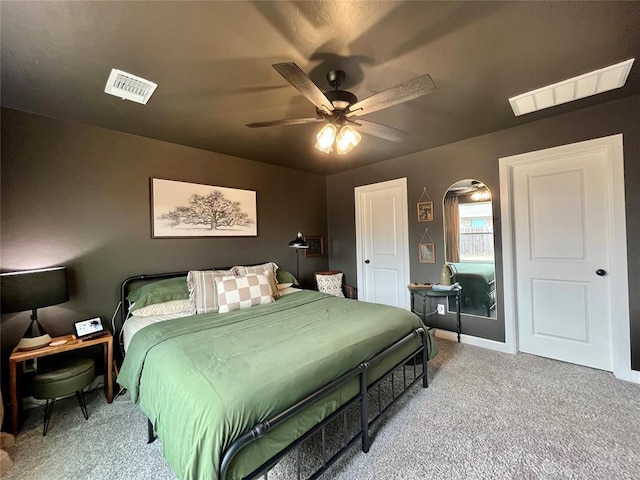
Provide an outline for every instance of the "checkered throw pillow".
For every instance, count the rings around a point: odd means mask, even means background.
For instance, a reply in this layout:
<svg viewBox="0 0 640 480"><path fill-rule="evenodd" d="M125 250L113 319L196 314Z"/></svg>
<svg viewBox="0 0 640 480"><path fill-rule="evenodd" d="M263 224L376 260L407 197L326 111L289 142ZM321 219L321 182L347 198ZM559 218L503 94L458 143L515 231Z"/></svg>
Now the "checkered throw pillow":
<svg viewBox="0 0 640 480"><path fill-rule="evenodd" d="M192 311L198 314L213 312L218 312L218 295L216 289L215 279L226 276L233 275L233 269L228 270L189 271L187 277L187 284L189 292L189 298Z"/></svg>
<svg viewBox="0 0 640 480"><path fill-rule="evenodd" d="M316 279L318 291L332 295L344 298L344 294L342 289L343 279L343 273L341 273L328 275L316 274Z"/></svg>
<svg viewBox="0 0 640 480"><path fill-rule="evenodd" d="M227 276L216 279L216 286L218 294L218 304L220 313L251 307L255 305L270 303L275 299L272 297L268 276L260 274L245 274L247 275L233 277Z"/></svg>
<svg viewBox="0 0 640 480"><path fill-rule="evenodd" d="M255 273L256 274L263 274L269 276L269 283L272 290L272 295L275 300L279 295L279 291L277 287L277 283L276 274L279 267L275 262L268 262L263 264L250 266L234 266L233 268L235 275L243 275Z"/></svg>

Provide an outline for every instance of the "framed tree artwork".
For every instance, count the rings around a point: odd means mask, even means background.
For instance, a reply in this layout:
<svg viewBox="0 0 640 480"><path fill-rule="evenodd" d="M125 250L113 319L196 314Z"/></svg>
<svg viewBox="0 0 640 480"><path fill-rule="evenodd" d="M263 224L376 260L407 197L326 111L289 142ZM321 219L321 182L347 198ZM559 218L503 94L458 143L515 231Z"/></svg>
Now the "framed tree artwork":
<svg viewBox="0 0 640 480"><path fill-rule="evenodd" d="M230 188L155 178L151 178L150 186L151 194L151 216L152 238L178 238L234 236L257 236L257 208L255 191Z"/></svg>
<svg viewBox="0 0 640 480"><path fill-rule="evenodd" d="M305 238L308 245L308 248L304 250L305 254L305 257L319 257L324 256L324 240L322 235L306 235Z"/></svg>

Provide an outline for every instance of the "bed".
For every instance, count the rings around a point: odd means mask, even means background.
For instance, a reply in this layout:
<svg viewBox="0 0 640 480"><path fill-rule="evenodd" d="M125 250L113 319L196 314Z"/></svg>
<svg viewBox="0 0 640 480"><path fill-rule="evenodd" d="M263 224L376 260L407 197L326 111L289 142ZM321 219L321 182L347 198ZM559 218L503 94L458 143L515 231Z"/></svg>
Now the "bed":
<svg viewBox="0 0 640 480"><path fill-rule="evenodd" d="M462 286L461 301L463 306L472 306L484 308L487 317L491 317L491 310L495 308L496 304L495 287L495 265L492 263L455 263L447 262L452 274L452 281L458 283Z"/></svg>
<svg viewBox="0 0 640 480"><path fill-rule="evenodd" d="M193 315L182 312L163 314L156 319L123 321L118 334L127 350L117 382L126 388L149 420L149 435L160 437L165 459L182 480L258 478L300 442L355 405L360 409L359 429L349 438L345 438L340 449L323 463L314 475L320 475L358 441L365 453L371 444L369 429L395 401L421 380L427 386L426 367L430 339L417 316L402 309L335 297L318 292L288 288L289 292L275 301L225 313L212 312ZM390 377L394 390L390 404L369 412L368 392ZM122 284L122 294L125 299L133 282L180 277L186 273L132 276Z"/></svg>

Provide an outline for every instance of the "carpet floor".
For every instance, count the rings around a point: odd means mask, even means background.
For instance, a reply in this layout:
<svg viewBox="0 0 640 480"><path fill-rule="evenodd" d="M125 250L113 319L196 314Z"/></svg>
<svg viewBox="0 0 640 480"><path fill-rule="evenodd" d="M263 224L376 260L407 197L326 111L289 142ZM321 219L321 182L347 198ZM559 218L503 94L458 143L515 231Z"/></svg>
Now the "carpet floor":
<svg viewBox="0 0 640 480"><path fill-rule="evenodd" d="M618 380L610 373L525 354L511 355L439 339L440 354L429 363L429 389L414 387L373 430L373 442L369 454L363 454L356 445L322 477L342 480L460 479L640 479L640 386ZM85 422L74 397L56 402L47 437L42 437L43 407L30 410L15 446L9 452L15 464L5 476L5 480L32 479L69 480L138 479L173 480L177 478L163 459L160 441L146 445L146 420L125 394L111 404L106 403L102 389L87 393L89 419ZM269 479L288 479L291 471L286 462L269 474Z"/></svg>

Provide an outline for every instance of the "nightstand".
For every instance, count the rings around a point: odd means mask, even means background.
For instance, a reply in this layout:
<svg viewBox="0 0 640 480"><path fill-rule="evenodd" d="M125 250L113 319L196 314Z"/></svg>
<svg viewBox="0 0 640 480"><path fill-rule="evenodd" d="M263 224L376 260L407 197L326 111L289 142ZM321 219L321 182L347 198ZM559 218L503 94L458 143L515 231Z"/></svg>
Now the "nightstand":
<svg viewBox="0 0 640 480"><path fill-rule="evenodd" d="M20 363L33 359L57 354L98 345L103 345L104 351L104 373L105 375L104 386L107 402L111 403L113 399L113 378L112 374L113 352L113 338L111 333L107 331L106 335L88 340L77 340L74 335L69 335L53 338L51 343L66 340L65 344L53 346L48 346L32 350L20 350L14 349L9 358L10 404L12 434L17 435L19 430L18 419L20 407L17 383L17 370Z"/></svg>
<svg viewBox="0 0 640 480"><path fill-rule="evenodd" d="M455 297L456 301L456 311L457 327L456 331L458 344L460 342L461 328L461 317L460 306L461 300L460 296L461 288L455 288L452 290L434 290L430 287L414 286L415 284L408 285L411 297L411 311L420 317L424 325L428 328L428 317L431 315L427 313L427 298L434 297L444 297L448 299L450 297ZM422 300L422 311L417 311L415 308L415 297L420 297Z"/></svg>

